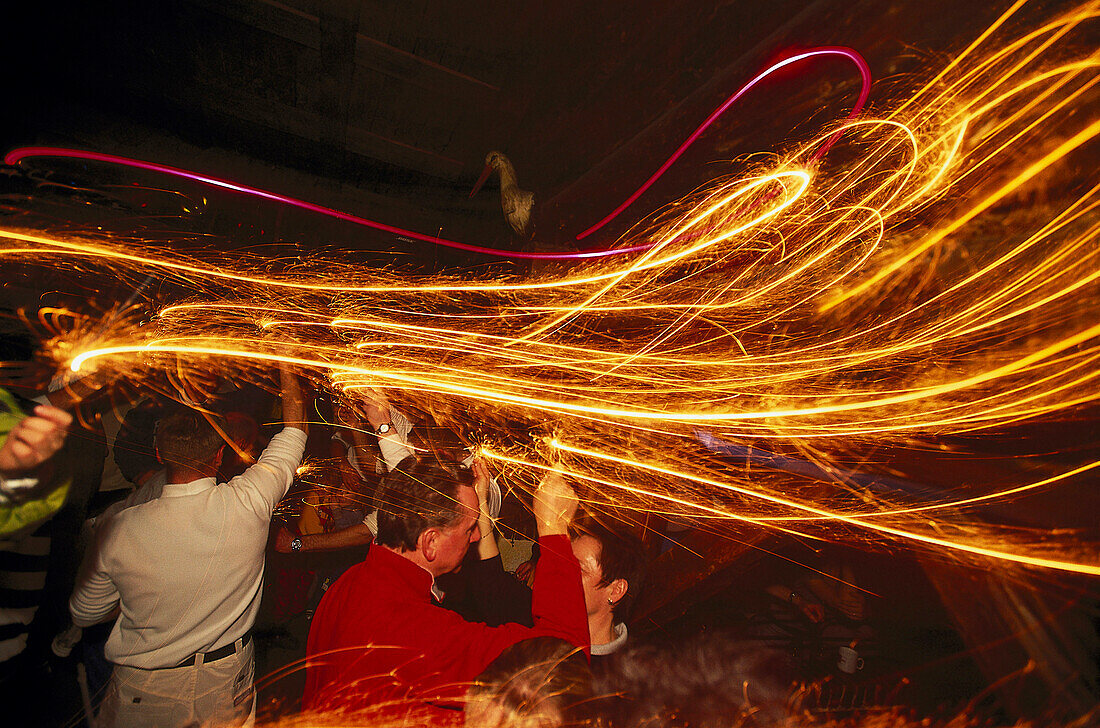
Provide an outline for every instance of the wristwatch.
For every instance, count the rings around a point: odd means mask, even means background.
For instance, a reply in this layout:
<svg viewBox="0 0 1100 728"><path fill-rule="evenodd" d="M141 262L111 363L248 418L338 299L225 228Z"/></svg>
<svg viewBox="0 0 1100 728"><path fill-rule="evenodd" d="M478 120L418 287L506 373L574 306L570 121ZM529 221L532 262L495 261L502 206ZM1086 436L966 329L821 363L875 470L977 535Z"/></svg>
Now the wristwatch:
<svg viewBox="0 0 1100 728"><path fill-rule="evenodd" d="M290 547L291 551L296 553L301 551L303 545L300 537L296 537L290 542Z"/></svg>
<svg viewBox="0 0 1100 728"><path fill-rule="evenodd" d="M393 429L391 423L381 423L376 429L376 433L379 435L385 435L389 433Z"/></svg>

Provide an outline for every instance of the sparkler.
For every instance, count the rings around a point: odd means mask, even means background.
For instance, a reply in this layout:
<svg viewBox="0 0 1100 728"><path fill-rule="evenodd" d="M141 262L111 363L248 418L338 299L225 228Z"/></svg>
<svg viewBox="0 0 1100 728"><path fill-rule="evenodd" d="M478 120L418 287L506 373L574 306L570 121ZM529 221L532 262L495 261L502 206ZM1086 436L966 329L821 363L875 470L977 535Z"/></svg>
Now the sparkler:
<svg viewBox="0 0 1100 728"><path fill-rule="evenodd" d="M62 335L53 344L58 362L75 372L91 367L137 376L178 358L193 366L262 370L282 361L310 370L341 398L385 396L479 434L484 455L531 481L551 461L578 480L591 509L659 514L708 529L773 528L825 538L861 534L961 558L1100 576L1098 544L998 528L971 515L977 505L1051 487L1095 470L1100 462L1068 463L1057 473L920 504L852 488L829 497L793 486L789 475L740 469L703 446L700 431L728 441L756 442L812 461L841 480L849 454L979 432L996 433L1023 421L1071 415L1100 398L1099 183L1079 190L1042 216L1019 214L990 239L979 226L1003 220L1023 189L1071 161L1100 131L1087 106L1096 99L1100 53L1073 54L1072 33L1096 19L1098 3L1087 3L1017 37L1007 29L1016 5L934 77L878 118L853 118L825 130L771 164L716 183L633 230L625 246L562 273L471 280L447 275L411 279L389 270L361 270L309 258L282 275L270 275L271 260L215 263L119 243L16 230L2 230L4 259L48 265L74 260L94 275L159 276L186 293L160 308L152 325L138 328L116 319L90 339ZM844 133L843 142L827 160L820 155Z"/></svg>

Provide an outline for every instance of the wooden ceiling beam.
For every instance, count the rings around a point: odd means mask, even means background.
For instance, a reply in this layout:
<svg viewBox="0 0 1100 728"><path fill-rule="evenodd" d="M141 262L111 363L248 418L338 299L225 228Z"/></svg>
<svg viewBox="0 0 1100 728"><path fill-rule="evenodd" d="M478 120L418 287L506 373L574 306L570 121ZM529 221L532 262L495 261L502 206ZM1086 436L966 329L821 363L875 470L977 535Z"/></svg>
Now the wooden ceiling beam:
<svg viewBox="0 0 1100 728"><path fill-rule="evenodd" d="M495 94L501 90L498 86L383 42L360 31L357 35L355 63L401 81L415 85L430 92L453 97L465 97L470 94L482 96ZM320 51L322 42L320 17L275 0L190 0L193 4L211 12L286 39L310 49Z"/></svg>
<svg viewBox="0 0 1100 728"><path fill-rule="evenodd" d="M310 110L282 103L238 89L228 90L222 87L205 89L199 87L190 89L186 97L162 89L139 89L143 94L155 96L185 108L195 108L197 98L201 98L200 106L206 114L236 118L294 136L325 143L338 136L344 139L344 148L348 153L388 163L443 179L451 180L461 173L465 165L462 161L395 139L374 133L355 124L344 124L343 120L330 118Z"/></svg>

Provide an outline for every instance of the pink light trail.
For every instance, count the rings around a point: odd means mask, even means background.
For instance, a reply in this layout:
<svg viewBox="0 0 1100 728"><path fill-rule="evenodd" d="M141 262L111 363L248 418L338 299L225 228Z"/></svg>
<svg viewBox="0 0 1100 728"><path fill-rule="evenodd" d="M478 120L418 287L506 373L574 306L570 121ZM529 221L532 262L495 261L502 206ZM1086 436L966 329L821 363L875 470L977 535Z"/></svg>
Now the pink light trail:
<svg viewBox="0 0 1100 728"><path fill-rule="evenodd" d="M512 259L539 259L574 260L603 257L646 251L652 243L620 248L595 248L559 253L513 251L479 246L415 232L288 196L200 173L166 165L98 152L54 147L25 147L10 151L4 158L5 163L13 166L30 157L57 157L101 162L161 173L284 204L370 228L419 241L479 254ZM845 47L819 47L795 55L778 62L758 74L734 93L701 124L641 187L599 222L576 236L579 241L608 224L634 202L661 177L714 122L746 93L772 73L803 60L816 57L834 55L849 59L858 67L862 82L860 94L847 119L853 118L861 112L870 92L871 76L867 63L856 51ZM838 131L827 140L811 158L811 162L821 159L839 139L843 131Z"/></svg>
<svg viewBox="0 0 1100 728"><path fill-rule="evenodd" d="M582 240L605 226L634 202L658 180L717 119L746 93L768 76L780 69L806 59L826 55L837 55L850 59L857 67L861 75L862 84L860 94L847 119L855 118L861 111L869 95L871 80L870 70L865 60L854 50L844 47L819 47L790 57L774 64L760 73L739 89L711 114L682 144L650 178L608 215L594 225L576 235L576 240ZM840 138L842 131L838 131L825 142L811 158L811 162L819 160Z"/></svg>

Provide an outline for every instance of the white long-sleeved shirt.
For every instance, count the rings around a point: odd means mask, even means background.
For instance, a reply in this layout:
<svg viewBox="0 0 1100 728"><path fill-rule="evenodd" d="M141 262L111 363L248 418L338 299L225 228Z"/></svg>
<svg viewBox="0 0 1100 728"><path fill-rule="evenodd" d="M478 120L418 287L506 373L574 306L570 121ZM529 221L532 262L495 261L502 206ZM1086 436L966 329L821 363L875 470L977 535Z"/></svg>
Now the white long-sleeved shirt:
<svg viewBox="0 0 1100 728"><path fill-rule="evenodd" d="M212 477L181 484L165 484L160 497L123 510L103 524L96 536L95 550L87 558L69 602L74 624L87 627L105 619L118 604L121 612L106 645L106 657L115 663L146 669L172 667L195 652L209 652L243 637L254 623L260 602L265 550L272 511L289 488L304 451L306 434L289 426L275 436L258 461L243 474L220 486Z"/></svg>

